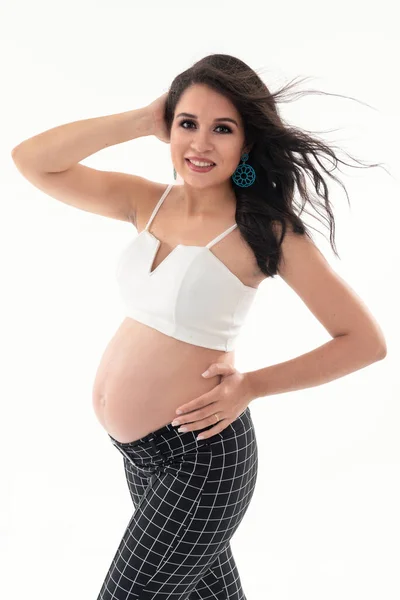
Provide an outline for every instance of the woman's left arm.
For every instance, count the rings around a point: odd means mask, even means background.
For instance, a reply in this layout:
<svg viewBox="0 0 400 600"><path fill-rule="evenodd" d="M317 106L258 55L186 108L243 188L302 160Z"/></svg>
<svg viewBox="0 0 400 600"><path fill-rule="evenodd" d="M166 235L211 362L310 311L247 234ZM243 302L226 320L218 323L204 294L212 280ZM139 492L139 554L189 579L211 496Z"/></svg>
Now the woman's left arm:
<svg viewBox="0 0 400 600"><path fill-rule="evenodd" d="M177 408L176 415L182 415L173 420L172 425L184 425L178 431L194 431L213 425L211 429L204 431L197 439L209 438L220 432L241 415L252 400L261 397L321 385L364 367L386 357L386 343L381 329L363 302L347 284L333 270L310 238L287 232L282 244L283 260L278 272L305 303L334 339L307 353L287 361L254 371L241 373L228 363L212 363L202 376L207 377L223 376L220 383L210 390Z"/></svg>
<svg viewBox="0 0 400 600"><path fill-rule="evenodd" d="M313 350L290 360L257 370L245 373L254 398L321 385L369 365L384 358L387 353L385 338L380 327L362 300L338 274L334 271L314 243L306 236L287 232L282 244L283 261L278 273L284 280L299 296L314 315L334 339Z"/></svg>

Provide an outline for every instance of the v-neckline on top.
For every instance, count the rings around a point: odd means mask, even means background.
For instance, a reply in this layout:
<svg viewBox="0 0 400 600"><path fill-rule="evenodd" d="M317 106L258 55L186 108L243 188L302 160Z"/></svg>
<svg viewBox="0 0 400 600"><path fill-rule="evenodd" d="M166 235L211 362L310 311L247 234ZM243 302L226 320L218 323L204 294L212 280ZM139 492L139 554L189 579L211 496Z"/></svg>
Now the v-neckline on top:
<svg viewBox="0 0 400 600"><path fill-rule="evenodd" d="M164 263L179 247L188 248L200 248L207 251L218 263L222 265L229 275L238 281L241 286L254 292L258 291L258 287L249 286L244 284L237 275L234 274L210 249L208 245L204 246L193 245L177 244L165 258L159 263L155 269L151 270L159 248L162 241L152 234L149 230L145 228L137 235L140 235L147 232L157 243L157 247L152 259L148 275L151 276L157 272L158 270ZM231 226L232 230L238 225L236 223Z"/></svg>
<svg viewBox="0 0 400 600"><path fill-rule="evenodd" d="M153 269L154 262L161 244L161 241L148 230L165 199L174 185L173 183L170 183L164 191L161 197L154 208L152 213L144 229L138 234L139 236L147 232L157 243L156 249L151 261L148 273L150 277L157 273L159 269L178 248L201 248L207 251L218 263L222 265L228 274L239 282L242 287L256 292L258 288L246 285L209 249L215 244L222 239L237 227L237 223L236 222L223 232L218 235L205 246L177 244L165 258Z"/></svg>

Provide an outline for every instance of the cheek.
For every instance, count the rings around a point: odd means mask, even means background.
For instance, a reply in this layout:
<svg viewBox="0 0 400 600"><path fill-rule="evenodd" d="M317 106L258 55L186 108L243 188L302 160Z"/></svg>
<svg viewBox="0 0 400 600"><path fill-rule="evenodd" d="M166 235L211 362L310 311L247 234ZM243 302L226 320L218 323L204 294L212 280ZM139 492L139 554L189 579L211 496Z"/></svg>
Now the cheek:
<svg viewBox="0 0 400 600"><path fill-rule="evenodd" d="M170 142L170 154L172 159L176 161L182 160L182 158L187 151L187 146L180 141L171 137Z"/></svg>
<svg viewBox="0 0 400 600"><path fill-rule="evenodd" d="M227 150L224 156L224 165L226 165L226 168L230 170L235 170L241 160L241 155L236 152L232 152L232 150Z"/></svg>
<svg viewBox="0 0 400 600"><path fill-rule="evenodd" d="M180 148L185 145L187 145L188 141L179 131L173 130L172 130L170 138L170 143L173 147Z"/></svg>
<svg viewBox="0 0 400 600"><path fill-rule="evenodd" d="M218 151L223 158L225 163L231 165L237 164L240 160L241 154L241 146L238 144L237 139L233 140L227 136L218 146Z"/></svg>

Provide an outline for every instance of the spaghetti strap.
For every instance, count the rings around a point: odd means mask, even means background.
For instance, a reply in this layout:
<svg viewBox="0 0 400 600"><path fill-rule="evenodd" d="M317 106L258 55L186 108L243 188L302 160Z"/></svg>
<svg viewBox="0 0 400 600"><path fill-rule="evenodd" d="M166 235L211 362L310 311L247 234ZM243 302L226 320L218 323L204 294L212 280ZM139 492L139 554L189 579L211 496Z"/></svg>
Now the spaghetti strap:
<svg viewBox="0 0 400 600"><path fill-rule="evenodd" d="M165 198L168 194L174 184L175 183L170 183L162 195L155 207L151 215L145 228L147 231L152 222L159 209Z"/></svg>
<svg viewBox="0 0 400 600"><path fill-rule="evenodd" d="M208 243L206 247L208 248L212 248L211 247L222 239L237 227L237 223L235 223L225 231L220 234L210 242Z"/></svg>

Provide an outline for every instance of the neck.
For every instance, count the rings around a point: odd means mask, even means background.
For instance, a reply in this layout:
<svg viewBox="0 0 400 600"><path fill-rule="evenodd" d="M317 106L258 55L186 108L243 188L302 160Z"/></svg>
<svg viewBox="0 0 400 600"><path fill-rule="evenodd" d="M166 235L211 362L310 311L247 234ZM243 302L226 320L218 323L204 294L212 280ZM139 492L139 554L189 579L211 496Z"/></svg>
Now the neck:
<svg viewBox="0 0 400 600"><path fill-rule="evenodd" d="M216 185L201 187L194 187L184 182L181 191L180 204L184 217L188 218L217 217L222 215L231 214L234 216L236 211L236 198L231 182L226 182Z"/></svg>

